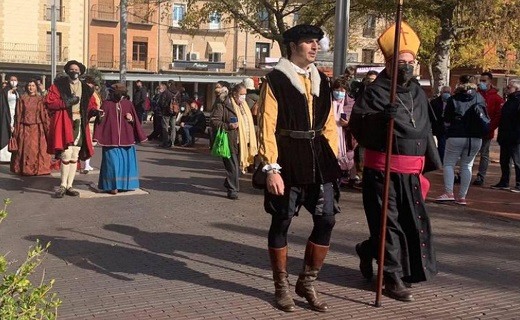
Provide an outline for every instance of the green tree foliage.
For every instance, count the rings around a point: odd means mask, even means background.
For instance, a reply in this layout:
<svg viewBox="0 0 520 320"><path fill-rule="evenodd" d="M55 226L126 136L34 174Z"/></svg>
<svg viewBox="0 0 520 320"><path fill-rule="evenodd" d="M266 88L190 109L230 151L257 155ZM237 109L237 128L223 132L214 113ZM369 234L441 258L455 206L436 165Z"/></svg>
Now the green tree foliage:
<svg viewBox="0 0 520 320"><path fill-rule="evenodd" d="M50 243L44 246L37 241L36 245L30 249L25 260L13 273L9 272L9 267L15 262L7 260L6 255L0 255L0 274L3 278L0 282L0 319L5 320L57 319L57 310L61 302L57 297L55 293L50 293L54 283L53 279L46 283L43 276L39 284L34 284L28 279L42 262ZM7 207L11 202L7 198L4 202L4 207L0 212L0 223L7 215Z"/></svg>
<svg viewBox="0 0 520 320"><path fill-rule="evenodd" d="M182 27L188 30L199 30L201 23L207 23L211 13L216 12L222 14L222 21L229 23L236 23L238 28L260 35L278 43L283 54L285 55L285 49L282 36L283 32L292 27L294 19L296 18L297 23L311 23L321 27L332 18L334 17L335 11L335 0L280 1L274 0L224 0L203 2L195 0L188 0L187 9L187 14L181 24Z"/></svg>
<svg viewBox="0 0 520 320"><path fill-rule="evenodd" d="M94 66L87 69L86 75L92 76L95 80L96 84L101 86L104 84L104 80L102 72L95 66Z"/></svg>
<svg viewBox="0 0 520 320"><path fill-rule="evenodd" d="M503 65L508 56L508 52L520 49L520 42L516 41L520 30L520 0L404 0L404 19L412 25L421 38L422 44L418 58L422 64L430 70L434 91L448 83L449 69L457 66L474 67L487 69ZM283 54L285 54L282 38L283 32L292 26L293 18L297 16L297 23L311 23L324 27L333 38L338 36L334 31L335 0L228 0L210 1L188 0L186 18L181 22L181 26L188 31L200 32L200 24L209 22L211 12L221 13L223 22L234 23L241 29L264 37L278 43ZM351 0L351 27L363 20L367 13L373 14L391 23L395 20L396 1L364 0ZM171 2L154 0L154 6L162 5L165 9L162 13L171 11ZM518 55L515 62L509 65L510 69L518 69ZM130 5L134 2L138 3L144 0L129 0ZM489 51L494 54L484 54Z"/></svg>
<svg viewBox="0 0 520 320"><path fill-rule="evenodd" d="M431 70L435 91L444 85L448 84L448 77L449 69L458 66L468 66L486 69L494 67L503 62L493 54L486 55L486 50L493 53L498 49L499 51L518 50L520 45L516 39L520 28L520 0L409 0L404 2L404 17L420 35L422 42L422 47L419 53L419 60ZM377 0L357 0L357 10L373 12L384 18L394 20L396 5L395 1L388 1L384 3Z"/></svg>

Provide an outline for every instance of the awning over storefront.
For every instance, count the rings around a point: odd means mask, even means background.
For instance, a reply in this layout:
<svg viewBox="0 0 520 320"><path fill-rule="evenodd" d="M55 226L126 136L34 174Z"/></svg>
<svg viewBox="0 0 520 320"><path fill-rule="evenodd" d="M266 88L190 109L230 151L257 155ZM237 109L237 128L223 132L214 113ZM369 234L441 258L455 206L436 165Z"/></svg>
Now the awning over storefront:
<svg viewBox="0 0 520 320"><path fill-rule="evenodd" d="M223 54L226 53L226 48L224 43L220 42L214 42L208 41L207 43L207 47L208 53L219 53Z"/></svg>
<svg viewBox="0 0 520 320"><path fill-rule="evenodd" d="M244 75L235 75L237 76L226 75L218 76L220 75L197 74L154 74L132 73L128 73L126 77L126 81L135 81L139 80L147 82L152 81L167 81L171 79L177 82L196 83L215 83L222 80L232 83L238 83L248 76ZM107 73L103 72L103 76L104 80L114 81L118 81L120 78L119 73Z"/></svg>

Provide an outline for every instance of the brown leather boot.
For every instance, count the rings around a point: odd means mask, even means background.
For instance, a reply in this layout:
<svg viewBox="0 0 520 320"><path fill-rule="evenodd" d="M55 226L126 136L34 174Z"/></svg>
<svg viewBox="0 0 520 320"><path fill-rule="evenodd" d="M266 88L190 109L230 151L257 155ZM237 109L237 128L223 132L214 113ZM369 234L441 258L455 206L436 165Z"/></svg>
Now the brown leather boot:
<svg viewBox="0 0 520 320"><path fill-rule="evenodd" d="M286 268L287 262L287 257L288 251L287 246L282 248L273 248L269 247L269 253L271 262L271 266L273 271L273 277L275 288L275 296L276 306L281 310L287 312L291 312L295 311L295 304L290 292L289 288L288 275Z"/></svg>
<svg viewBox="0 0 520 320"><path fill-rule="evenodd" d="M396 300L407 302L411 302L415 300L412 294L408 289L403 281L397 276L393 276L385 275L384 280L384 285L385 287L384 292L387 296Z"/></svg>
<svg viewBox="0 0 520 320"><path fill-rule="evenodd" d="M308 241L306 248L303 269L297 281L295 290L298 296L305 298L313 310L321 312L325 312L328 311L328 306L326 303L319 301L316 290L313 285L313 283L316 279L329 249L329 246L320 246Z"/></svg>

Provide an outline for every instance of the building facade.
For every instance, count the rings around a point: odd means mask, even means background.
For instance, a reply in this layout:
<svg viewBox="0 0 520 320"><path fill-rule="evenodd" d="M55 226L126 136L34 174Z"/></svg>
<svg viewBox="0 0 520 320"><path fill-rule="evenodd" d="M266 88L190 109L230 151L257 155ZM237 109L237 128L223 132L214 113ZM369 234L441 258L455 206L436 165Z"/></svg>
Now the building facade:
<svg viewBox="0 0 520 320"><path fill-rule="evenodd" d="M56 5L56 59L58 72L62 71L63 66L69 58L85 62L88 48L87 37L88 29L86 25L87 0L44 0L35 1L1 0L0 5L0 74L2 82L11 74L16 75L22 83L30 78L36 77L40 78L45 82L50 83L51 67L51 8L55 1Z"/></svg>
<svg viewBox="0 0 520 320"><path fill-rule="evenodd" d="M185 88L188 93L206 97L207 101L213 101L213 87L218 80L225 80L232 83L240 82L247 74L262 75L266 73L266 62L279 60L280 54L279 46L266 39L235 28L234 24L225 22L220 13L213 13L209 18L209 23L202 23L196 31L186 31L181 28L180 23L187 12L187 2L180 0L163 1L159 7L155 1L139 1L140 5L130 5L128 9L127 48L127 79L130 90L136 80L143 80L151 92L160 81L174 80ZM106 80L115 81L119 80L120 44L120 14L117 0L89 0L88 32L89 48L87 63L89 68L95 67L101 71Z"/></svg>
<svg viewBox="0 0 520 320"><path fill-rule="evenodd" d="M89 35L89 49L87 63L88 67L94 67L104 72L119 72L121 57L120 17L119 0L89 0L89 7L88 31ZM127 14L126 62L128 72L151 73L156 73L158 69L158 26L157 13L149 3L142 3L138 4L129 4Z"/></svg>

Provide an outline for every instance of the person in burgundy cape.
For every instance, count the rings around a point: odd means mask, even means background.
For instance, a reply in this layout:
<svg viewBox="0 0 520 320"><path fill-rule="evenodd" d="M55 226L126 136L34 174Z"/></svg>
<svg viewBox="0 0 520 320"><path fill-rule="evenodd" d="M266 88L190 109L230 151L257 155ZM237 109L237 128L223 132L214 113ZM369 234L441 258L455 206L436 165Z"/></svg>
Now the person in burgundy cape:
<svg viewBox="0 0 520 320"><path fill-rule="evenodd" d="M398 56L393 56L395 33L395 24L386 30L377 41L385 57L386 67L366 89L363 94L356 102L351 115L352 124L351 129L355 137L365 148L365 158L363 174L363 204L370 232L370 238L356 246L356 251L360 258L360 269L363 276L368 279L373 278L372 262L377 256L379 241L383 194L387 129L388 120L394 118L393 142L390 168L391 172L390 177L384 265L385 295L400 301L413 301L414 297L405 283L415 283L428 280L437 273L437 268L432 236L430 220L425 205L425 198L430 183L421 174L441 168L440 158L435 146L431 129L431 120L429 114L429 104L426 94L414 76L414 71L420 40L412 28L403 21ZM391 68L394 59L398 59L397 93L395 104L390 104Z"/></svg>
<svg viewBox="0 0 520 320"><path fill-rule="evenodd" d="M146 140L146 136L143 131L132 102L123 98L127 93L127 87L119 82L111 86L109 96L101 105L101 109L100 116L96 124L94 132L94 139L102 148L102 158L98 186L100 190L115 194L119 191L125 191L139 189L139 180L138 167L135 144Z"/></svg>

